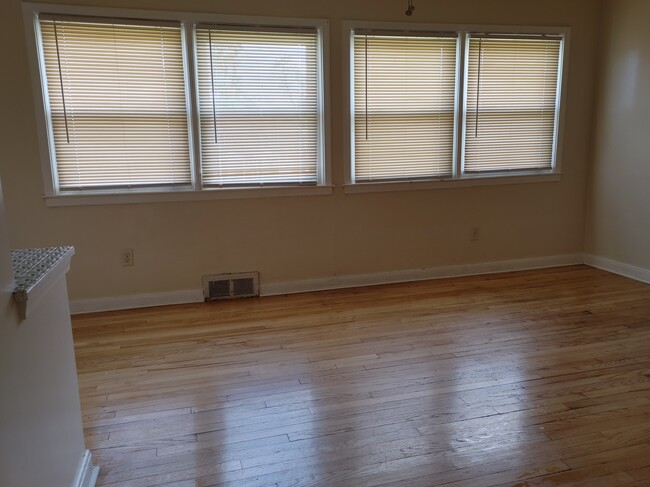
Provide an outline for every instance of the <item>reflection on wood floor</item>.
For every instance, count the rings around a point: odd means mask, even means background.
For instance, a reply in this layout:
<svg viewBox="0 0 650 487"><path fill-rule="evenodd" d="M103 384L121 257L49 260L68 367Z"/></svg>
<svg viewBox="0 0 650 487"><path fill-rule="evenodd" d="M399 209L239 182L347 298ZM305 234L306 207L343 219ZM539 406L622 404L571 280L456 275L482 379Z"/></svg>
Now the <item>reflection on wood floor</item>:
<svg viewBox="0 0 650 487"><path fill-rule="evenodd" d="M650 485L650 286L584 266L212 303L176 306L79 316L73 322L87 444L101 468L99 485L121 487L152 486L400 486L605 486Z"/></svg>

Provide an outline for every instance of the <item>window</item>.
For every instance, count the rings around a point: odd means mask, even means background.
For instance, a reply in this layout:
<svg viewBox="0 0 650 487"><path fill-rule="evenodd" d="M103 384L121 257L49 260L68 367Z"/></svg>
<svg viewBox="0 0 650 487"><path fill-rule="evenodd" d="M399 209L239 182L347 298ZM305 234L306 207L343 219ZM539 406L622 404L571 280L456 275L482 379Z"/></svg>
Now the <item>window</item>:
<svg viewBox="0 0 650 487"><path fill-rule="evenodd" d="M191 181L186 99L180 23L138 24L98 19L80 20L58 16L40 16L43 60L47 82L48 107L56 175L60 191L73 190L161 185L189 185Z"/></svg>
<svg viewBox="0 0 650 487"><path fill-rule="evenodd" d="M438 180L444 181L520 175L526 176L558 173L558 143L564 43L568 30L558 29L553 32L537 33L521 28L514 34L501 27L484 33L457 30L444 34L443 29L413 30L409 24L400 29L390 24L350 24L350 148L349 183L412 182Z"/></svg>
<svg viewBox="0 0 650 487"><path fill-rule="evenodd" d="M315 29L300 31L294 29L261 31L214 26L198 27L196 34L200 116L201 125L201 154L203 184L213 186L264 184L316 184L318 180L320 110L318 92L318 37Z"/></svg>
<svg viewBox="0 0 650 487"><path fill-rule="evenodd" d="M559 64L562 41L561 37L523 38L469 34L468 39L468 49L464 165L464 173L480 173L494 171L550 170L553 166L556 119L558 114L558 92Z"/></svg>
<svg viewBox="0 0 650 487"><path fill-rule="evenodd" d="M24 4L25 13L33 22L29 37L38 55L33 67L38 87L37 103L42 110L44 169L48 204L73 204L82 197L92 197L88 202L156 201L155 193L177 200L188 194L190 200L217 197L330 193L325 124L327 116L324 80L326 21L296 19L267 19L227 16L138 11L138 19L130 19L126 10L101 8ZM122 199L106 199L106 195L122 195ZM205 191L213 189L235 189L239 191Z"/></svg>
<svg viewBox="0 0 650 487"><path fill-rule="evenodd" d="M354 113L355 181L367 181L427 178L452 175L453 170L453 144L454 136L457 36L428 36L376 34L361 31L354 34Z"/></svg>

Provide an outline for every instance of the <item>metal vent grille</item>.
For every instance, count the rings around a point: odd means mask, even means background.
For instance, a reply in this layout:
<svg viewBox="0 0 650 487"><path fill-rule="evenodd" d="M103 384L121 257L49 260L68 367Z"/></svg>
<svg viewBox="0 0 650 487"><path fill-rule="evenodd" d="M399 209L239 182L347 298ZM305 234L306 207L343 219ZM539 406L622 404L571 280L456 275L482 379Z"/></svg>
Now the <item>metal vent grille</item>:
<svg viewBox="0 0 650 487"><path fill-rule="evenodd" d="M213 281L209 281L209 288L208 297L214 299L230 297L230 280L215 280Z"/></svg>
<svg viewBox="0 0 650 487"><path fill-rule="evenodd" d="M204 297L206 301L259 296L259 275L256 271L246 273L210 275L203 276L203 285Z"/></svg>
<svg viewBox="0 0 650 487"><path fill-rule="evenodd" d="M256 294L255 289L255 283L253 278L242 278L238 279L232 279L232 291L234 296L248 296Z"/></svg>

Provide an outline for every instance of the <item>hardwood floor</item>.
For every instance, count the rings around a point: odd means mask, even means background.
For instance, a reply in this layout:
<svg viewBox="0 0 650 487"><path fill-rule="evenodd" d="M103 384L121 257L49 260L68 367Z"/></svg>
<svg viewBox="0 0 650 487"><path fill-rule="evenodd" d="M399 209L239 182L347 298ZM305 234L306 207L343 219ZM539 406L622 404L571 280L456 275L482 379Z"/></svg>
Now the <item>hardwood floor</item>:
<svg viewBox="0 0 650 487"><path fill-rule="evenodd" d="M650 486L650 286L584 266L233 301L76 316L73 323L87 444L101 468L99 485L115 487L266 486L473 486Z"/></svg>

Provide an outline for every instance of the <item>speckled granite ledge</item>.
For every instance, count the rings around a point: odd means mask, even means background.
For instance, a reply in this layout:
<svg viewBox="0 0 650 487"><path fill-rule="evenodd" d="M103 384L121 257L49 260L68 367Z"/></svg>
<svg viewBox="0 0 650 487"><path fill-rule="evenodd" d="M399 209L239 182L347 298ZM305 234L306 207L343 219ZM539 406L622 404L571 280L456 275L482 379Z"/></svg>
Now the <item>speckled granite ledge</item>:
<svg viewBox="0 0 650 487"><path fill-rule="evenodd" d="M26 312L27 301L38 286L42 282L58 267L64 262L66 262L66 270L70 259L76 250L71 246L65 246L63 247L56 247L12 250L11 254L16 285L14 293L14 298L19 304L22 317L24 319Z"/></svg>

